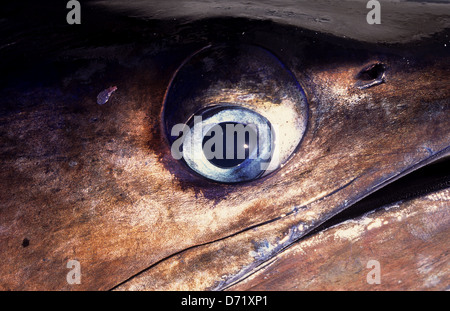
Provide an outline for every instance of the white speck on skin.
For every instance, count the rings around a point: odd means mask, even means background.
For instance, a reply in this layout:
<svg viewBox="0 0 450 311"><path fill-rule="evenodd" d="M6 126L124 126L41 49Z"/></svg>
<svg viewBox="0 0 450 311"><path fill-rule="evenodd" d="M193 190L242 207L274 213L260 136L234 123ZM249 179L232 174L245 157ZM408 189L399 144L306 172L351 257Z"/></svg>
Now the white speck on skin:
<svg viewBox="0 0 450 311"><path fill-rule="evenodd" d="M343 223L344 227L342 229L338 230L334 233L334 238L336 239L355 240L360 238L360 237L366 229L366 225L372 220L369 218L364 218L358 221L353 220L349 220Z"/></svg>
<svg viewBox="0 0 450 311"><path fill-rule="evenodd" d="M346 229L337 230L334 235L334 237L338 239L353 240L359 237L364 230L365 229L361 226L357 226L353 227L350 227Z"/></svg>
<svg viewBox="0 0 450 311"><path fill-rule="evenodd" d="M97 104L102 105L106 104L108 101L112 93L116 91L117 90L117 86L112 86L100 92L97 96Z"/></svg>
<svg viewBox="0 0 450 311"><path fill-rule="evenodd" d="M380 219L376 219L370 223L367 227L367 230L369 230L383 226L382 225L382 220Z"/></svg>

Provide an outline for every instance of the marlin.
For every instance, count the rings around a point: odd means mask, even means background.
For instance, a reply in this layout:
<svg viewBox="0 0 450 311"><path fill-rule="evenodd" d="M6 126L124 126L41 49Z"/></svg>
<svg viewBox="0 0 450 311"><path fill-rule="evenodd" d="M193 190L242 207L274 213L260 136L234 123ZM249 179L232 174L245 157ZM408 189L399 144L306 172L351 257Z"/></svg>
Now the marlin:
<svg viewBox="0 0 450 311"><path fill-rule="evenodd" d="M323 1L254 5L231 1L229 9L215 2L190 1L191 5L178 8L175 1L163 2L125 1L81 2L81 24L68 25L56 5L33 3L16 14L12 3L2 10L0 53L1 86L0 91L0 218L0 290L201 290L266 289L370 289L377 280L374 262L381 265L380 285L387 289L445 289L448 285L449 191L448 159L450 148L450 70L448 9L449 3L382 2L381 24L367 24L365 3L356 9L354 1ZM172 81L187 60L207 46L257 46L271 52L299 83L307 102L307 123L300 142L284 164L272 173L241 183L225 183L206 179L172 156L164 106ZM290 94L270 93L282 79L267 79L258 69L249 74L244 94L222 86L241 82L235 76L222 76L219 68L206 85L190 79L179 82L177 91L193 92L202 107L226 99L236 106L244 99L251 103L264 88L266 108L279 103ZM79 263L80 283L68 284L68 262L75 260ZM201 61L206 67L218 60L205 58ZM248 56L253 65L262 59ZM186 123L191 115L179 115ZM187 107L180 102L178 113ZM409 14L415 18L403 20Z"/></svg>

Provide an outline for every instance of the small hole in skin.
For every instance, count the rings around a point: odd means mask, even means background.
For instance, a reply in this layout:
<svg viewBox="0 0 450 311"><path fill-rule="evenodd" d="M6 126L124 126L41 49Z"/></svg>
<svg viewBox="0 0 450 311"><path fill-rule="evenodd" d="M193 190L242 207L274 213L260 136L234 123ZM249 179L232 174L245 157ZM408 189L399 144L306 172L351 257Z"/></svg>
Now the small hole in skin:
<svg viewBox="0 0 450 311"><path fill-rule="evenodd" d="M374 63L364 68L357 74L356 79L358 79L355 86L361 89L365 89L381 84L385 82L385 74L386 66L381 63Z"/></svg>
<svg viewBox="0 0 450 311"><path fill-rule="evenodd" d="M29 239L25 238L22 243L23 248L24 247L28 247L30 242Z"/></svg>

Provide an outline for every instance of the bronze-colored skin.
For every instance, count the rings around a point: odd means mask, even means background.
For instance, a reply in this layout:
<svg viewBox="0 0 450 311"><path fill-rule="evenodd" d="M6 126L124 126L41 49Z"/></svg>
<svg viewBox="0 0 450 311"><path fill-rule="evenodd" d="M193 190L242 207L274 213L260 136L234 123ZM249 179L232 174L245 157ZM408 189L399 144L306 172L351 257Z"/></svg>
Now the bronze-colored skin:
<svg viewBox="0 0 450 311"><path fill-rule="evenodd" d="M372 213L304 238L309 233L330 218L398 178L447 155L450 147L450 63L448 33L440 24L409 41L403 31L399 42L381 36L365 41L361 32L331 27L317 30L311 25L294 25L282 21L217 18L205 19L140 19L124 9L112 11L100 5L84 13L81 25L69 25L52 10L24 23L25 16L6 18L9 27L1 45L0 134L0 290L82 290L277 289L448 289L448 267L449 205L448 182L432 193ZM183 163L172 158L161 118L165 93L175 71L188 56L204 46L223 42L257 44L276 54L294 74L306 93L308 101L308 128L294 156L279 170L260 179L240 184L223 184L212 182L192 173ZM371 287L365 281L367 260L380 260L383 273L380 287ZM66 281L68 260L78 260L81 265L81 284L71 285ZM97 94L113 86L118 86L103 105L97 104ZM381 72L370 71L374 64L383 64ZM362 87L382 77L384 82ZM424 10L424 18L436 15Z"/></svg>

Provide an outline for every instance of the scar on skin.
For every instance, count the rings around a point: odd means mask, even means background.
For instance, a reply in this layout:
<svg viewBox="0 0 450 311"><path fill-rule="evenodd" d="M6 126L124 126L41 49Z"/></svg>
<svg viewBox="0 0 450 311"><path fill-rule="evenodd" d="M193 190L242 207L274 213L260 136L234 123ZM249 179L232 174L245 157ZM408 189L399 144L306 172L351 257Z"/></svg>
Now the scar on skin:
<svg viewBox="0 0 450 311"><path fill-rule="evenodd" d="M112 93L116 91L117 90L117 86L112 86L100 92L97 96L97 103L100 105L104 105L109 99Z"/></svg>

